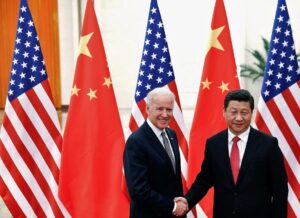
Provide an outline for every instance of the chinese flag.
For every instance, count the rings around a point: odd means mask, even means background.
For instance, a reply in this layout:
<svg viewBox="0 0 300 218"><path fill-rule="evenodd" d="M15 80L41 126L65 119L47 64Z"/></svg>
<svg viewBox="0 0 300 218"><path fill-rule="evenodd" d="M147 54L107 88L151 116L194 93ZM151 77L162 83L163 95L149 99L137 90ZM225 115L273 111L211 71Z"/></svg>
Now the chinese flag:
<svg viewBox="0 0 300 218"><path fill-rule="evenodd" d="M72 217L92 217L128 218L129 214L128 203L121 189L122 167L122 158L124 146L124 138L109 71L106 59L104 48L92 1L88 0L81 34L80 43L70 105L63 140L62 156L59 186L59 196Z"/></svg>
<svg viewBox="0 0 300 218"><path fill-rule="evenodd" d="M239 83L237 75L234 55L231 40L229 27L223 0L216 0L211 26L211 31L209 44L205 60L198 97L197 103L191 129L190 136L189 161L188 164L188 187L190 187L199 172L204 156L205 143L207 138L226 128L226 124L223 117L223 104L224 98L228 91L236 89L239 89ZM205 214L208 217L212 217L213 196L213 192L211 189L204 199L200 203L201 208L197 208L198 217L204 217Z"/></svg>

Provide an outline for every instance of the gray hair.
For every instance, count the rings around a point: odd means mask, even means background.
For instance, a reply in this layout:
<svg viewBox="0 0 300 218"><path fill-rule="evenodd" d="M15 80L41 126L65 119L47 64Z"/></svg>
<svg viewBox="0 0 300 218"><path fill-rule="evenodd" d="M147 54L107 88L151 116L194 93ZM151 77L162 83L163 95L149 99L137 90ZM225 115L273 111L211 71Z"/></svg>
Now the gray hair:
<svg viewBox="0 0 300 218"><path fill-rule="evenodd" d="M151 106L153 99L158 95L167 95L171 96L175 101L175 96L173 92L167 88L163 87L159 87L154 89L149 92L146 98L146 103L148 107Z"/></svg>

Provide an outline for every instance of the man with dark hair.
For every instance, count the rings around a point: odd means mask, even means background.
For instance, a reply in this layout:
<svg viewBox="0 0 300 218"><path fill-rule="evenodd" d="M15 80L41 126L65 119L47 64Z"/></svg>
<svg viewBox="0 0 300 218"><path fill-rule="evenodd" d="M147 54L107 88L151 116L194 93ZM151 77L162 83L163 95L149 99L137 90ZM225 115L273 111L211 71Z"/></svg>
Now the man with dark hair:
<svg viewBox="0 0 300 218"><path fill-rule="evenodd" d="M288 192L287 177L284 165L283 156L279 148L277 138L265 134L251 127L250 125L254 107L254 101L252 95L246 90L235 90L228 93L225 98L223 114L228 127L228 129L222 131L206 140L205 155L200 171L185 198L178 198L177 201L187 202L189 208L194 207L205 195L210 188L214 186L214 203L213 214L214 218L287 218L287 200Z"/></svg>

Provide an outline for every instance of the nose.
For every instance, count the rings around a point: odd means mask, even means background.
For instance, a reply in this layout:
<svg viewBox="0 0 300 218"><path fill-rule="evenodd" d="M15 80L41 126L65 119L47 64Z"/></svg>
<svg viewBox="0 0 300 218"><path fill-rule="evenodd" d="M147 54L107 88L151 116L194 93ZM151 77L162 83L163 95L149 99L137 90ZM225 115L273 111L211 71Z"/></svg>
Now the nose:
<svg viewBox="0 0 300 218"><path fill-rule="evenodd" d="M168 114L167 110L163 110L162 112L162 116L165 117L169 116L168 115Z"/></svg>
<svg viewBox="0 0 300 218"><path fill-rule="evenodd" d="M241 114L239 113L237 113L236 118L236 120L241 121L243 119Z"/></svg>

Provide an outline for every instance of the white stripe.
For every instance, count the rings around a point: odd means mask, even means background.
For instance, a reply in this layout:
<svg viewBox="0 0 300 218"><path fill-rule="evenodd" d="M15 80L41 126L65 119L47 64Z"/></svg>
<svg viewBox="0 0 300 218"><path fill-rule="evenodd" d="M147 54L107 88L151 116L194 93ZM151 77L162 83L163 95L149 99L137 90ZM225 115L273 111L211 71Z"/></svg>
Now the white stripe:
<svg viewBox="0 0 300 218"><path fill-rule="evenodd" d="M141 112L137 104L134 101L134 105L132 107L132 115L134 119L138 126L141 126L144 122L145 120L142 113Z"/></svg>
<svg viewBox="0 0 300 218"><path fill-rule="evenodd" d="M300 205L298 199L293 190L291 186L289 185L291 184L288 184L289 192L288 197L288 201L292 209L297 216L300 214Z"/></svg>
<svg viewBox="0 0 300 218"><path fill-rule="evenodd" d="M54 196L58 193L58 189L57 184L47 164L42 156L36 146L33 142L14 110L9 101L6 102L6 107L5 112L7 116L11 122L14 126L15 130L28 151L40 170L45 179L49 185L52 192Z"/></svg>
<svg viewBox="0 0 300 218"><path fill-rule="evenodd" d="M25 94L18 97L19 101L22 106L41 137L43 140L56 163L58 168L60 168L61 154L51 136L44 125L42 121L36 112L34 108ZM30 154L35 160L47 182L54 197L54 198L65 217L71 217L63 205L58 197L58 187L54 177L43 158L39 152L34 151ZM30 153L28 146L32 148L37 148L34 144L29 135L27 137L31 140L26 140L29 145L26 144L25 140L23 141L23 138L20 137L22 141L27 148ZM26 129L19 131L23 131L27 134ZM33 154L38 154L39 157L37 157ZM58 120L57 116L55 120ZM15 111L13 109L8 109ZM17 134L20 136L20 133ZM22 128L24 128L22 124ZM42 165L41 163L42 160Z"/></svg>
<svg viewBox="0 0 300 218"><path fill-rule="evenodd" d="M1 158L0 159L0 175L7 187L9 191L26 217L33 217L31 218L37 217L30 205L17 185L9 172L3 162Z"/></svg>
<svg viewBox="0 0 300 218"><path fill-rule="evenodd" d="M191 211L187 213L187 218L194 218L194 216L192 212L193 211Z"/></svg>
<svg viewBox="0 0 300 218"><path fill-rule="evenodd" d="M47 127L46 127L28 98L26 94L25 94L18 96L18 99L28 117L31 121L38 133L41 137L51 155L55 161L56 164L58 168L60 167L60 163L61 155L59 150L55 142L50 134L47 130Z"/></svg>
<svg viewBox="0 0 300 218"><path fill-rule="evenodd" d="M56 110L53 103L46 92L41 84L38 84L33 88L36 94L39 98L39 99L44 107L44 108L47 112L51 119L54 124L59 132L61 133L61 129L58 118Z"/></svg>
<svg viewBox="0 0 300 218"><path fill-rule="evenodd" d="M181 149L180 148L179 146L180 155L181 167L182 174L185 180L187 181L187 162L183 153Z"/></svg>
<svg viewBox="0 0 300 218"><path fill-rule="evenodd" d="M15 148L14 144L13 143L7 133L4 127L5 126L2 126L1 131L1 139L3 143L3 144L17 168L20 173L32 191L33 193L40 205L47 217L54 217L53 210L52 212L51 207L45 195L44 194L35 178L31 172L28 168L26 164L23 160L21 156Z"/></svg>
<svg viewBox="0 0 300 218"><path fill-rule="evenodd" d="M197 205L196 203L196 207L197 217L202 218L207 218L207 216L198 203Z"/></svg>
<svg viewBox="0 0 300 218"><path fill-rule="evenodd" d="M132 132L130 128L128 128L128 130L124 133L125 137L125 140L127 140L129 136L130 136Z"/></svg>
<svg viewBox="0 0 300 218"><path fill-rule="evenodd" d="M178 125L186 140L188 143L188 131L185 124L183 117L183 114L180 108L178 103L177 102L175 97L175 99L173 113L173 115ZM168 89L172 92L172 91L168 85L163 86ZM178 98L179 100L179 95Z"/></svg>
<svg viewBox="0 0 300 218"><path fill-rule="evenodd" d="M294 84L289 88L294 98L298 105L299 107L300 103L300 97L299 92L300 94L300 88L296 82L295 84Z"/></svg>
<svg viewBox="0 0 300 218"><path fill-rule="evenodd" d="M276 122L271 115L271 114L267 106L261 96L259 102L258 106L258 110L260 113L262 118L273 136L277 137L277 138L279 142L279 146L284 156L293 172L294 176L297 178L298 182L300 182L300 169L299 164L295 156L285 138L281 131Z"/></svg>
<svg viewBox="0 0 300 218"><path fill-rule="evenodd" d="M183 114L176 101L175 101L174 105L173 114L176 121L178 125L186 140L187 142L188 136L188 131L185 124L183 117Z"/></svg>
<svg viewBox="0 0 300 218"><path fill-rule="evenodd" d="M300 144L300 127L290 109L285 100L281 94L280 94L273 98L282 115L286 121L287 124L293 135L296 139L298 143L299 146Z"/></svg>

